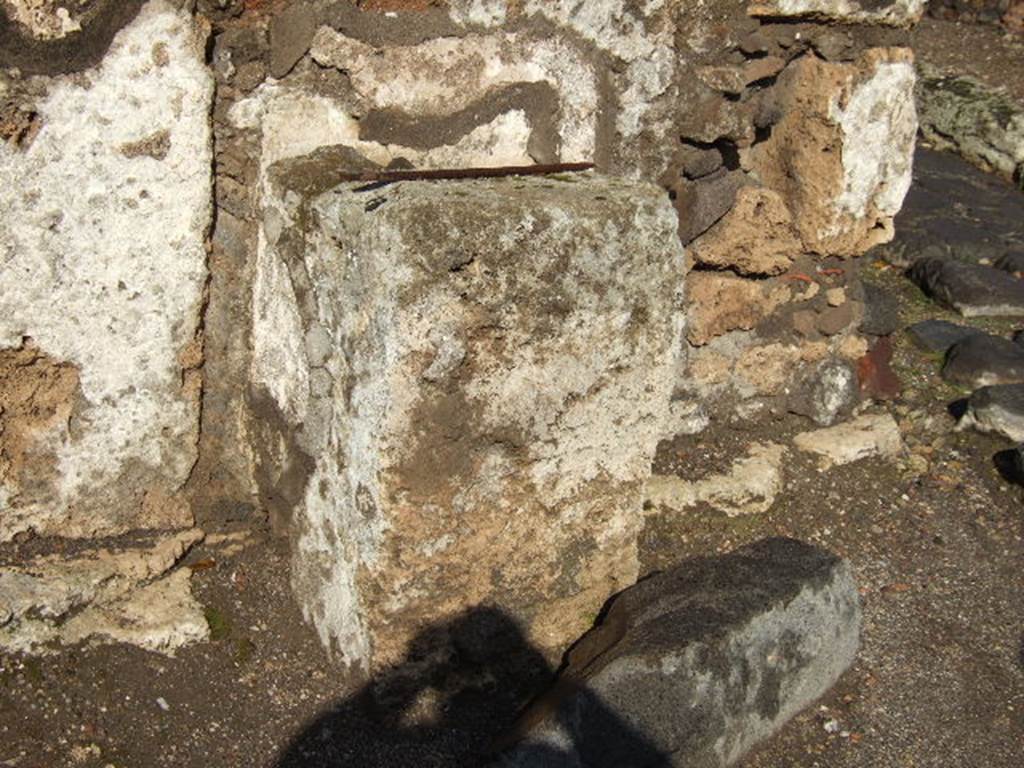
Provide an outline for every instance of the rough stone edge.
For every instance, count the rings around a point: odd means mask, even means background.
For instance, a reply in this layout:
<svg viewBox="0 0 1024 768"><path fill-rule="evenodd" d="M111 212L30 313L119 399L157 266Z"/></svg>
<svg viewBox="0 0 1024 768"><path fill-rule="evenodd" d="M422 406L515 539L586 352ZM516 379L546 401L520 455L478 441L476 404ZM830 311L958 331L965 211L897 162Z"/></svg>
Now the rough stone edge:
<svg viewBox="0 0 1024 768"><path fill-rule="evenodd" d="M134 19L148 0L112 0L105 4L81 30L55 40L44 40L35 38L16 21L8 17L4 7L0 4L0 68L17 68L25 75L55 75L76 73L97 65L103 58L117 33Z"/></svg>

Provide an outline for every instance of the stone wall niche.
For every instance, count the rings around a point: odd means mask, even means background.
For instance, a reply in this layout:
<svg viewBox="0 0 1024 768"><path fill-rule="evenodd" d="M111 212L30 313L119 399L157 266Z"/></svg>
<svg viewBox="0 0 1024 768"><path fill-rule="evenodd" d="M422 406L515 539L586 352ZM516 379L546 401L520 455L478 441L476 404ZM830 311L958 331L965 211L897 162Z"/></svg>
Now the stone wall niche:
<svg viewBox="0 0 1024 768"><path fill-rule="evenodd" d="M684 268L675 212L656 186L586 174L381 184L310 182L310 162L280 162L270 172L254 292L253 430L263 501L291 523L294 588L308 618L344 663L370 670L400 659L414 634L471 606L492 605L519 619L536 647L557 653L591 624L606 598L636 581L642 490L667 411L682 331L680 310Z"/></svg>

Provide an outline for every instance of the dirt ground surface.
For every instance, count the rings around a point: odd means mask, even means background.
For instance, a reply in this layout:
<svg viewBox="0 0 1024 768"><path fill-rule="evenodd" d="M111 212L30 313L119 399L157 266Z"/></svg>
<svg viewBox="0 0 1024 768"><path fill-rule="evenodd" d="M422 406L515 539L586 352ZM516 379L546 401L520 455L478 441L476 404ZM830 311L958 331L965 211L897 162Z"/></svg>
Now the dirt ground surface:
<svg viewBox="0 0 1024 768"><path fill-rule="evenodd" d="M969 768L1018 768L1024 764L1024 489L1003 480L992 458L1010 445L996 438L956 430L946 407L965 394L939 379L939 359L918 350L899 331L894 365L905 385L900 399L871 409L890 411L898 419L909 453L898 461L871 459L826 471L792 447L792 436L813 426L795 415L753 424L740 420L719 422L700 435L679 437L661 445L655 469L691 478L725 470L753 442L768 440L788 446L785 492L767 514L730 519L709 509L651 516L642 544L646 572L773 535L788 535L822 545L850 559L861 589L865 619L859 660L834 690L746 760L745 768ZM126 647L81 648L42 658L0 656L0 767L176 768L480 765L487 740L510 724L522 699L544 686L552 671L524 651L504 670L474 670L483 686L460 695L446 695L443 674L404 698L401 718L380 715L363 683L329 663L314 633L302 620L288 587L288 555L283 543L258 530L238 553L203 545L190 554L197 597L206 606L213 639L169 658ZM1024 59L1019 42L1008 42L996 31L927 20L915 34L925 58L1018 90L1024 101ZM930 302L894 268L868 257L862 274L899 297L904 325L926 318L958 319ZM1003 334L1019 328L1012 320L970 322ZM971 186L952 181L947 204L956 212L956 194L970 195ZM1024 220L991 225L1024 229ZM1021 195L1007 185L1005 195Z"/></svg>

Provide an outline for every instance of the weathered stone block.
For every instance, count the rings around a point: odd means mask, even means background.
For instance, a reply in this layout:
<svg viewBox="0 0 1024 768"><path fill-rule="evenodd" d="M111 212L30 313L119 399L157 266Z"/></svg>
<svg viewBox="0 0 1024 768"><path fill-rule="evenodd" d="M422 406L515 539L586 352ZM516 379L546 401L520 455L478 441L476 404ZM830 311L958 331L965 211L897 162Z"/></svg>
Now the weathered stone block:
<svg viewBox="0 0 1024 768"><path fill-rule="evenodd" d="M170 570L204 536L200 530L192 529L162 540L113 550L103 549L87 550L74 556L63 554L36 557L18 565L0 567L0 650L40 654L55 651L59 645L73 645L84 641L92 643L128 642L150 650L172 654L178 647L206 639L210 633L201 607L190 594L190 571L185 568Z"/></svg>
<svg viewBox="0 0 1024 768"><path fill-rule="evenodd" d="M847 23L862 23L900 26L913 24L920 20L925 8L926 0L759 0L750 3L749 11L751 15L775 18L793 17Z"/></svg>
<svg viewBox="0 0 1024 768"><path fill-rule="evenodd" d="M1024 109L1011 97L997 89L990 88L976 79L965 76L944 76L933 71L924 71L917 91L923 134L938 147L951 149L985 170L993 170L1024 185Z"/></svg>
<svg viewBox="0 0 1024 768"><path fill-rule="evenodd" d="M721 557L691 561L646 580L615 598L600 625L584 636L569 654L567 666L551 691L525 712L513 737L522 740L497 763L504 767L665 765L708 768L735 764L743 754L828 690L853 662L859 643L860 615L858 593L847 563L832 554L791 539L768 539Z"/></svg>
<svg viewBox="0 0 1024 768"><path fill-rule="evenodd" d="M54 78L37 107L39 129L29 143L0 145L0 394L0 542L22 531L77 537L115 534L138 528L176 528L191 525L189 506L177 495L196 459L202 341L198 336L206 270L204 240L211 216L211 165L209 111L213 83L204 65L204 36L190 15L161 0L154 0L117 35L99 66L76 75Z"/></svg>
<svg viewBox="0 0 1024 768"><path fill-rule="evenodd" d="M914 98L915 75L911 50L898 48L869 49L853 63L829 63L807 55L788 67L779 78L778 106L782 117L774 127L770 138L752 149L748 164L767 186L783 195L807 251L825 255L853 256L894 238L893 220L909 188L917 126Z"/></svg>
<svg viewBox="0 0 1024 768"><path fill-rule="evenodd" d="M684 267L671 203L653 186L588 175L366 185L347 183L303 198L294 188L311 189L308 164L295 161L272 168L276 186L265 212L253 307L255 436L264 502L292 521L295 535L294 586L307 616L346 662L370 668L399 658L414 633L469 606L492 603L524 623L534 645L555 650L587 627L608 595L635 580L643 487L667 411L682 333L680 309Z"/></svg>

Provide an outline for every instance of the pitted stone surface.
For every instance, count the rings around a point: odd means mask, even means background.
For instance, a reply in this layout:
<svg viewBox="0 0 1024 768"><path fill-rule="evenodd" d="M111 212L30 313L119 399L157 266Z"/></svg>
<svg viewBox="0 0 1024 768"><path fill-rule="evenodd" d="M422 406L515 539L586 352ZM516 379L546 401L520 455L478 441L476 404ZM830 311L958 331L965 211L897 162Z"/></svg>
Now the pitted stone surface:
<svg viewBox="0 0 1024 768"><path fill-rule="evenodd" d="M162 0L153 0L115 39L101 65L78 76L55 78L38 110L42 126L29 147L0 146L0 215L6 224L0 236L0 355L13 356L30 349L53 365L72 368L78 381L75 396L54 406L57 417L24 438L34 462L22 476L0 475L0 541L22 531L77 537L113 534L139 528L184 527L191 523L189 508L175 496L195 462L198 421L198 372L202 347L197 336L206 270L204 240L211 217L211 165L209 111L213 83L204 65L204 38L191 17Z"/></svg>
<svg viewBox="0 0 1024 768"><path fill-rule="evenodd" d="M805 56L788 67L779 78L781 118L769 138L752 149L750 163L765 184L783 195L807 250L822 255L852 256L893 238L893 221L910 187L913 151L917 128L913 91L916 78L912 53L906 49L871 48L852 63L825 62L813 56Z"/></svg>
<svg viewBox="0 0 1024 768"><path fill-rule="evenodd" d="M272 170L278 189L264 218L253 310L255 431L265 497L271 505L286 497L296 530L294 581L298 597L323 637L348 663L374 667L399 657L408 638L425 625L482 602L493 603L525 623L536 646L550 651L577 634L610 593L634 580L643 486L665 420L680 343L683 258L671 203L654 187L589 175L448 182L404 182L373 189L346 183L300 202L284 164Z"/></svg>

